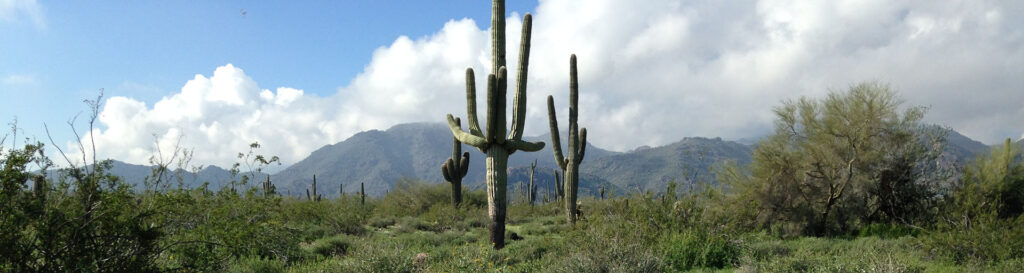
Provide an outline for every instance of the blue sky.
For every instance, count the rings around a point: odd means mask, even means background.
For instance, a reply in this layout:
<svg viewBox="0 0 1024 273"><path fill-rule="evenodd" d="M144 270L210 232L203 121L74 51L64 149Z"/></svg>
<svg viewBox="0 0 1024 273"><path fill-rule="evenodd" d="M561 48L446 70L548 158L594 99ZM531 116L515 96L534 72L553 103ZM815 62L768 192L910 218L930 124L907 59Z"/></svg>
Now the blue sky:
<svg viewBox="0 0 1024 273"><path fill-rule="evenodd" d="M464 71L468 66L477 70L477 85L488 72L490 1L366 1L280 2L202 1L56 2L29 0L0 0L0 119L5 123L17 117L26 134L45 141L42 124L48 123L58 144L74 155L79 155L65 121L87 109L81 100L95 97L101 88L107 93L94 136L100 156L143 165L159 146L165 152L177 144L195 150L197 163L229 166L254 140L264 144L264 153L281 156L286 167L318 148L341 141L356 133L411 122L441 122L447 113L464 116ZM886 0L816 1L764 0L645 0L642 5L628 0L507 1L509 56L516 54L523 11L534 15L525 134L538 136L547 130L545 96L554 95L559 116L567 115L568 55L578 55L580 76L580 124L588 128L590 143L612 150L627 151L643 145L665 145L689 136L744 138L770 134L773 124L772 108L789 99L821 97L864 81L883 82L897 90L907 106L928 106L925 122L947 126L984 143L995 144L1006 138L1021 138L1024 128L1024 27L1024 1L978 0L974 1Z"/></svg>
<svg viewBox="0 0 1024 273"><path fill-rule="evenodd" d="M38 12L20 11L0 21L0 76L20 83L0 87L0 115L5 125L17 115L21 127L30 134L44 139L42 123L46 121L60 140L73 140L64 122L86 109L81 100L95 97L102 87L107 97L126 96L151 104L177 90L196 74L209 73L215 68L229 63L244 68L246 73L268 87L287 86L302 89L308 94L328 96L349 83L369 62L375 49L389 44L402 35L414 38L434 34L446 21L471 17L485 28L489 25L490 3L486 1L453 0L449 1L260 1L102 1L38 2ZM537 1L509 1L507 11L531 12Z"/></svg>

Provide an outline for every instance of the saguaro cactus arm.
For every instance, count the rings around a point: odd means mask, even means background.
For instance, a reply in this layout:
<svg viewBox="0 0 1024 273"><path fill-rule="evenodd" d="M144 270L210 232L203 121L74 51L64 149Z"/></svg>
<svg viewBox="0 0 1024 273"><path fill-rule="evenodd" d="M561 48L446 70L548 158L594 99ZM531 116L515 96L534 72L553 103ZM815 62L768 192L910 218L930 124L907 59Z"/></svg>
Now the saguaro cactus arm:
<svg viewBox="0 0 1024 273"><path fill-rule="evenodd" d="M466 87L467 109L467 121L470 134L477 136L483 136L479 124L477 116L476 91L475 82L475 76L472 68L466 68Z"/></svg>
<svg viewBox="0 0 1024 273"><path fill-rule="evenodd" d="M579 149L577 155L575 159L577 165L581 163L583 159L585 154L586 146L587 140L586 142L587 134L587 130L585 127L580 129L580 134L579 138L580 142Z"/></svg>
<svg viewBox="0 0 1024 273"><path fill-rule="evenodd" d="M484 154L491 145L503 145L510 154L518 150L530 152L541 150L545 146L544 142L530 142L521 140L525 126L527 74L530 42L529 42L532 25L532 15L527 14L524 16L523 35L524 40L521 44L519 60L520 60L517 82L516 92L513 99L513 117L512 132L506 136L505 122L507 79L507 70L504 66L504 60L491 60L496 64L500 63L502 66L494 68L497 74L489 74L487 82L487 104L486 131L480 131L476 102L475 75L472 68L467 68L466 77L467 120L469 132L463 131L453 115L449 114L447 118L449 127L456 139L464 143L479 148ZM500 37L492 34L493 41L504 42L504 34L500 34ZM499 53L504 56L504 49Z"/></svg>
<svg viewBox="0 0 1024 273"><path fill-rule="evenodd" d="M552 150L554 154L554 158L556 163L560 169L564 171L566 167L563 153L561 148L559 128L558 127L553 97L552 95L549 95L547 99L550 132L551 134Z"/></svg>
<svg viewBox="0 0 1024 273"><path fill-rule="evenodd" d="M525 129L524 126L525 122L520 122L525 119L526 111L526 100L527 72L528 68L530 43L531 39L532 17L528 14L523 20L519 58L519 65L517 73L515 94L513 102L513 126L509 139L514 140L521 140Z"/></svg>
<svg viewBox="0 0 1024 273"><path fill-rule="evenodd" d="M488 146L488 141L481 136L466 132L461 129L456 122L454 118L451 114L448 114L447 117L450 129L452 132L454 137L461 142L479 148Z"/></svg>

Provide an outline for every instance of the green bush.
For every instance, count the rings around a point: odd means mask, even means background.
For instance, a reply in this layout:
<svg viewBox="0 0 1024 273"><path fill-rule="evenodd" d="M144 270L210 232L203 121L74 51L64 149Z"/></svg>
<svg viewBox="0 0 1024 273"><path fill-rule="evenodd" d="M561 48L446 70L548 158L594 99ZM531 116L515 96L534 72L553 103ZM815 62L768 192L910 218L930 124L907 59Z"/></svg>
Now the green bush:
<svg viewBox="0 0 1024 273"><path fill-rule="evenodd" d="M875 223L864 227L860 230L858 235L861 237L865 237L874 236L882 238L897 238L905 236L910 236L915 237L920 234L921 230L910 227L892 224Z"/></svg>
<svg viewBox="0 0 1024 273"><path fill-rule="evenodd" d="M350 239L344 235L325 238L316 241L311 245L310 251L315 254L325 257L338 256L342 256L348 253L352 246Z"/></svg>
<svg viewBox="0 0 1024 273"><path fill-rule="evenodd" d="M0 229L0 272L123 272L156 271L160 248L159 242L165 235L153 219L157 211L153 207L139 206L129 187L118 178L107 173L111 166L109 161L100 162L84 167L66 169L58 183L45 176L52 163L45 155L42 144L30 144L21 149L5 151L0 148Z"/></svg>
<svg viewBox="0 0 1024 273"><path fill-rule="evenodd" d="M287 269L285 261L269 258L265 258L257 256L246 256L236 260L227 268L226 272L251 273L270 273L283 272Z"/></svg>
<svg viewBox="0 0 1024 273"><path fill-rule="evenodd" d="M726 236L705 231L691 230L685 230L678 233L670 233L664 241L665 255L665 260L673 270L687 270L695 268L722 268L736 264L738 261L741 253L741 249L737 244L730 241Z"/></svg>
<svg viewBox="0 0 1024 273"><path fill-rule="evenodd" d="M996 262L1024 258L1024 216L1013 219L996 219L992 217L986 220L977 220L974 225L969 228L960 228L934 232L922 237L923 246L930 253L946 257L959 264L966 264Z"/></svg>

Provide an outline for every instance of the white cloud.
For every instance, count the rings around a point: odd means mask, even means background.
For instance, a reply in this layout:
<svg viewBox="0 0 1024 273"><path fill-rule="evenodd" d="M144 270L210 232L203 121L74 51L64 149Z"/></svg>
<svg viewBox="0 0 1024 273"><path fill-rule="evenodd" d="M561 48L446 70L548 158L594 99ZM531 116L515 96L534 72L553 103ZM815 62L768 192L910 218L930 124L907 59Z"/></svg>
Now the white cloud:
<svg viewBox="0 0 1024 273"><path fill-rule="evenodd" d="M132 163L143 164L155 153L155 143L159 143L161 151L171 151L181 138L182 148L196 148L194 164L212 164L227 167L236 161L235 154L248 151L248 144L258 140L264 147L257 152L267 155L279 155L289 163L293 163L308 155L311 151L336 139L329 130L333 121L330 99L306 95L300 90L284 87L274 90L260 89L255 81L247 76L241 69L229 64L216 69L211 77L197 75L185 84L180 92L160 100L151 107L142 102L126 97L112 97L107 99L98 119L98 124L105 129L95 129L96 145L102 158L114 158Z"/></svg>
<svg viewBox="0 0 1024 273"><path fill-rule="evenodd" d="M16 22L22 19L27 19L37 27L42 28L46 26L43 14L42 9L36 0L0 0L0 20L11 22Z"/></svg>
<svg viewBox="0 0 1024 273"><path fill-rule="evenodd" d="M818 97L861 81L880 80L898 89L909 104L931 106L927 121L947 125L989 144L1020 133L1024 112L1024 47L1024 17L1009 15L1024 14L1024 1L831 1L751 0L734 2L650 0L641 5L629 1L597 0L587 1L545 0L536 8L530 64L527 134L536 135L547 132L545 97L553 93L564 127L567 105L568 55L578 54L581 92L580 123L591 131L589 141L602 147L625 151L641 145L661 145L689 136L749 137L767 133L772 125L772 108L784 100L806 95ZM111 98L101 118L107 128L99 133L98 142L109 147L123 147L110 156L137 162L148 157L154 132L166 141L183 134L185 145L199 148L197 159L220 165L233 162L233 156L254 139L266 144L265 153L281 155L287 164L295 162L320 146L340 141L359 131L418 121L441 122L446 113L465 116L464 71L467 66L476 68L479 105L483 108L485 76L489 71L489 36L469 19L448 21L437 34L419 39L400 37L390 45L377 49L365 70L334 96L323 98L304 95L302 91L283 87L273 91L261 89L239 69L229 65L218 69L210 78L198 75L178 92L150 107L127 98ZM512 14L508 23L509 64L514 66L521 24L519 14Z"/></svg>
<svg viewBox="0 0 1024 273"><path fill-rule="evenodd" d="M5 85L26 85L33 84L36 82L35 77L30 75L20 74L13 74L3 78L0 82Z"/></svg>

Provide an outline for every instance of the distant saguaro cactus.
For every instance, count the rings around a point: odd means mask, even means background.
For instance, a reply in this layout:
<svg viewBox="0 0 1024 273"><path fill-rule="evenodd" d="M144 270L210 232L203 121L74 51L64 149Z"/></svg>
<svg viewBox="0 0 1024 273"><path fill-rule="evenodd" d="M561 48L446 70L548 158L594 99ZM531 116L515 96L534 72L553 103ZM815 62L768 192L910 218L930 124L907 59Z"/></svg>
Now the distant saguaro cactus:
<svg viewBox="0 0 1024 273"><path fill-rule="evenodd" d="M486 131L481 131L476 112L475 76L471 67L466 70L466 91L468 132L462 130L451 114L447 114L447 120L454 137L463 143L476 147L487 155L485 160L488 207L488 214L490 218L490 240L496 250L504 247L504 240L507 198L507 170L508 156L518 150L530 152L541 150L544 146L543 142L528 142L521 139L525 129L527 73L530 47L532 16L527 13L523 18L517 77L517 84L513 101L511 133L506 135L506 106L507 74L505 54L505 5L503 0L493 0L492 5L491 33L492 51L492 73L487 78L487 108Z"/></svg>
<svg viewBox="0 0 1024 273"><path fill-rule="evenodd" d="M317 193L317 184L316 175L313 175L313 179L311 187L312 188L312 192L310 192L308 188L306 192L307 194L307 199L311 201L320 201L322 197L321 195Z"/></svg>
<svg viewBox="0 0 1024 273"><path fill-rule="evenodd" d="M365 191L365 187L363 182L360 183L360 188L361 204L365 205L366 196Z"/></svg>
<svg viewBox="0 0 1024 273"><path fill-rule="evenodd" d="M470 157L468 152L462 153L461 148L462 144L457 138L453 137L453 141L452 156L450 157L442 164L441 169L444 179L450 183L452 188L452 200L453 206L458 207L462 200L462 194L461 190L462 186L462 179L467 175ZM461 121L459 118L455 118L455 122L461 131ZM463 154L460 159L459 154Z"/></svg>
<svg viewBox="0 0 1024 273"><path fill-rule="evenodd" d="M586 128L579 128L577 123L578 109L578 85L576 57L574 53L570 58L570 77L568 145L568 156L563 156L556 116L553 97L549 95L547 101L550 129L552 141L552 148L555 160L559 167L563 172L564 193L567 217L570 224L574 224L577 218L577 197L579 182L579 167L584 157L587 132Z"/></svg>
<svg viewBox="0 0 1024 273"><path fill-rule="evenodd" d="M537 194L537 186L534 182L535 178L535 171L537 164L537 159L531 164L530 170L529 181L528 191L529 197L529 203L532 207L535 203Z"/></svg>
<svg viewBox="0 0 1024 273"><path fill-rule="evenodd" d="M557 200L564 198L564 191L563 186L564 186L560 181L560 176L558 170L554 170L554 185L555 193L556 195L554 199Z"/></svg>
<svg viewBox="0 0 1024 273"><path fill-rule="evenodd" d="M268 174L265 183L264 181L262 186L264 194L264 197L270 197L276 194L276 188L271 181L270 176Z"/></svg>

